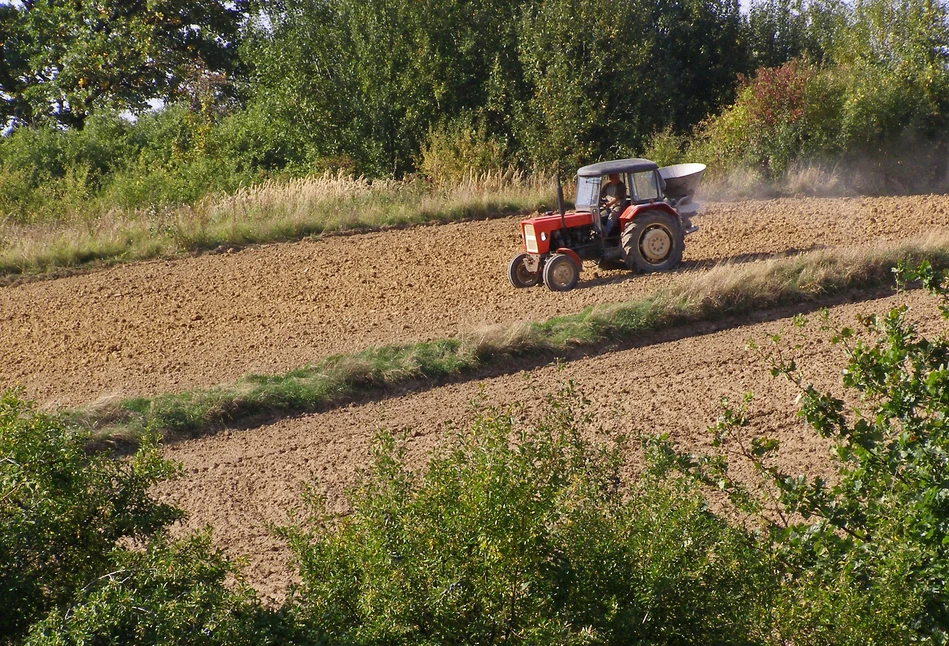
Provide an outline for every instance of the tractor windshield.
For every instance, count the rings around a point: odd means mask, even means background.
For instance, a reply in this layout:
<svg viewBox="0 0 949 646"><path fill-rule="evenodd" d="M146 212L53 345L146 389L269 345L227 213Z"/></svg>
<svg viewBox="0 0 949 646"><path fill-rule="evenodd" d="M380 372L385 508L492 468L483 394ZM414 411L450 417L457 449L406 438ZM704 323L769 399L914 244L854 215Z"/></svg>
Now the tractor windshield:
<svg viewBox="0 0 949 646"><path fill-rule="evenodd" d="M633 179L637 201L655 200L660 199L660 193L658 184L656 178L658 174L654 171L648 171L644 172L638 172L633 174Z"/></svg>
<svg viewBox="0 0 949 646"><path fill-rule="evenodd" d="M594 212L598 209L601 177L577 177L577 192L575 206L578 211L585 211Z"/></svg>

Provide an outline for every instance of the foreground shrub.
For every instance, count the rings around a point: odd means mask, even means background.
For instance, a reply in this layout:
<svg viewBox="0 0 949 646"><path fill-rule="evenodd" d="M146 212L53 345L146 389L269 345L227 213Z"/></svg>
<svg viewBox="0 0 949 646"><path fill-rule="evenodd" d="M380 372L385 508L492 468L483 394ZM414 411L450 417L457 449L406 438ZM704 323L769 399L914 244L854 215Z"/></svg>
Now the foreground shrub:
<svg viewBox="0 0 949 646"><path fill-rule="evenodd" d="M847 360L842 382L859 405L850 408L843 399L809 385L794 362L775 347L772 373L789 378L800 390L800 415L812 430L833 442L834 476L810 478L783 473L772 460L778 441L761 437L742 447L738 431L749 423L744 411L728 410L715 430L721 454L691 464L701 479L725 487L739 508L758 517L768 527L771 541L782 562L784 588L775 605L776 632L794 644L945 644L949 638L949 424L949 339L943 334L933 340L922 336L908 319L906 306L898 306L881 316L860 317L860 329L841 328L831 339L844 347ZM751 462L765 479L762 489L751 489L729 478L727 456L738 456ZM946 277L926 265L903 276L922 278L924 285L946 297ZM943 315L949 319L949 307L942 305ZM760 497L770 490L772 498Z"/></svg>
<svg viewBox="0 0 949 646"><path fill-rule="evenodd" d="M121 463L101 454L88 454L85 450L85 436L68 432L54 419L38 413L9 390L0 394L0 583L0 636L14 636L24 631L29 624L53 608L67 603L77 591L111 569L117 542L127 539L144 539L182 516L179 511L152 498L149 487L173 473L173 466L159 458L154 440L147 438L133 458Z"/></svg>
<svg viewBox="0 0 949 646"><path fill-rule="evenodd" d="M135 455L122 460L87 450L88 435L73 432L55 418L39 413L10 390L0 392L0 608L0 643L62 644L262 644L268 635L279 635L277 614L263 610L248 587L231 583L237 574L234 565L210 545L210 536L204 533L171 542L164 530L183 513L153 498L152 486L177 472L175 466L161 458L154 437L147 434Z"/></svg>
<svg viewBox="0 0 949 646"><path fill-rule="evenodd" d="M748 547L744 533L730 528L707 512L704 501L683 478L663 478L656 469L625 488L621 487L619 445L600 446L582 438L588 422L578 395L569 388L547 402L548 413L533 424L520 422L515 410L480 409L469 430L456 430L430 461L423 476L407 469L403 445L387 435L376 443L373 463L351 498L352 514L339 520L323 516L319 498L310 499L311 525L283 530L300 564L301 582L293 609L302 625L321 643L360 644L403 643L652 643L751 643L758 606L766 595L761 558Z"/></svg>
<svg viewBox="0 0 949 646"><path fill-rule="evenodd" d="M31 646L59 646L89 644L186 645L259 645L285 642L286 635L277 630L277 615L261 607L252 591L244 586L233 586L226 580L234 574L233 566L221 552L211 547L209 533L202 533L176 542L161 538L152 541L144 551L121 550L116 552L111 571L86 585L68 607L55 610L33 627L24 643Z"/></svg>

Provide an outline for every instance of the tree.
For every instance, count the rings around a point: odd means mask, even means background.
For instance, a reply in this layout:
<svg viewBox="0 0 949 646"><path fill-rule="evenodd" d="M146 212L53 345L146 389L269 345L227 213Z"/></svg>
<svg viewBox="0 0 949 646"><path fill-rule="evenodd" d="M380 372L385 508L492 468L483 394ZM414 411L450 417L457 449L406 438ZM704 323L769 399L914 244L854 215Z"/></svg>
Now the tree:
<svg viewBox="0 0 949 646"><path fill-rule="evenodd" d="M518 137L530 158L542 165L559 160L570 166L597 158L632 154L641 149L649 135L670 125L683 131L731 98L738 73L747 70L737 1L727 0L690 0L686 2L625 2L553 0L529 4L520 23L521 60L531 97L520 120Z"/></svg>
<svg viewBox="0 0 949 646"><path fill-rule="evenodd" d="M753 67L777 67L796 58L806 58L816 63L830 58L842 37L850 12L850 8L840 0L761 0L751 5L748 16L748 40Z"/></svg>
<svg viewBox="0 0 949 646"><path fill-rule="evenodd" d="M249 108L261 117L246 125L263 143L272 138L276 155L258 154L276 165L283 159L295 164L307 164L324 157L351 157L360 172L375 176L398 176L414 169L416 156L432 128L471 115L487 124L492 135L504 127L511 102L512 77L517 78L513 22L519 5L498 0L480 0L462 3L452 0L287 0L257 3L243 50L255 89Z"/></svg>
<svg viewBox="0 0 949 646"><path fill-rule="evenodd" d="M89 114L96 109L143 110L154 100L167 101L200 91L215 74L233 74L238 68L237 43L246 1L204 0L200 3L172 0L124 2L117 0L29 0L0 7L0 27L4 62L0 68L0 115L7 124L22 125L52 119L63 126L81 128Z"/></svg>
<svg viewBox="0 0 949 646"><path fill-rule="evenodd" d="M516 135L528 159L543 167L559 160L568 168L601 156L618 156L622 150L647 135L654 124L651 58L656 34L649 20L650 12L643 2L616 3L605 0L554 0L528 3L519 24L519 51L530 96L520 116Z"/></svg>
<svg viewBox="0 0 949 646"><path fill-rule="evenodd" d="M667 123L680 132L686 132L695 124L714 113L734 98L738 75L749 70L748 53L743 31L743 24L737 0L665 0L656 3L652 20L659 34L653 53L652 64L658 97L664 109L662 114L657 116L659 129Z"/></svg>

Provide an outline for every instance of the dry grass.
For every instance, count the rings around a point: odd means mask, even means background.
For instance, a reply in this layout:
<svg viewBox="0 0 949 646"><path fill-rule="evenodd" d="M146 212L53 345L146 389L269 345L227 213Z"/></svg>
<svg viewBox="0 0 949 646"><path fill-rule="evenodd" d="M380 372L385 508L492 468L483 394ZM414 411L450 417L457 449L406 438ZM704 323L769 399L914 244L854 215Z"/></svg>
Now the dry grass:
<svg viewBox="0 0 949 646"><path fill-rule="evenodd" d="M328 174L284 182L271 181L227 195L211 195L191 205L161 210L111 211L98 217L84 220L72 219L57 225L22 225L0 219L0 275L9 277L50 273L60 269L131 261L237 245L292 240L322 233L499 216L529 212L547 206L555 193L549 179L508 170L472 174L452 186L436 187L419 180L385 181Z"/></svg>

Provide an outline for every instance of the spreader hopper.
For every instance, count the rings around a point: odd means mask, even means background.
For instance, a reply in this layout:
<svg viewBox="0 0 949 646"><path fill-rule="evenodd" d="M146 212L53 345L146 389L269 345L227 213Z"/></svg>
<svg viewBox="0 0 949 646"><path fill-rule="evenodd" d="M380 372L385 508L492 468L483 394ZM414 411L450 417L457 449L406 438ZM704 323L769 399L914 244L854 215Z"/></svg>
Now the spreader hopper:
<svg viewBox="0 0 949 646"><path fill-rule="evenodd" d="M659 173L665 183L663 191L667 198L675 200L680 206L691 202L699 185L706 166L700 163L684 163L660 168Z"/></svg>

